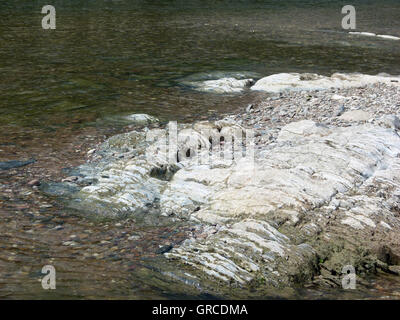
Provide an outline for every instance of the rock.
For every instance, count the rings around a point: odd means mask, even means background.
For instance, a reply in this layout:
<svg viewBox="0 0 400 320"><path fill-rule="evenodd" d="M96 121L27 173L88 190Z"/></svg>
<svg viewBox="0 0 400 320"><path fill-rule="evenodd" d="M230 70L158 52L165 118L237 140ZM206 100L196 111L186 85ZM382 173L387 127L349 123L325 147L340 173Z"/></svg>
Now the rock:
<svg viewBox="0 0 400 320"><path fill-rule="evenodd" d="M361 110L352 110L346 112L340 116L340 119L344 121L367 121L372 118L372 115L369 113L365 111Z"/></svg>
<svg viewBox="0 0 400 320"><path fill-rule="evenodd" d="M301 120L303 121L295 122L291 123L282 128L278 136L278 140L282 141L300 138L304 138L306 136L318 135L321 136L328 135L329 131L327 127L321 124L318 124L311 120Z"/></svg>
<svg viewBox="0 0 400 320"><path fill-rule="evenodd" d="M342 105L338 107L334 113L334 116L337 117L341 116L345 110L345 107Z"/></svg>
<svg viewBox="0 0 400 320"><path fill-rule="evenodd" d="M254 84L254 79L247 79L225 78L214 80L208 80L201 82L196 82L188 83L188 85L192 86L195 90L208 92L221 93L237 93L242 91L246 88Z"/></svg>
<svg viewBox="0 0 400 320"><path fill-rule="evenodd" d="M130 121L132 124L139 125L147 125L154 122L158 122L159 120L156 118L147 114L133 114L126 116L125 119Z"/></svg>
<svg viewBox="0 0 400 320"><path fill-rule="evenodd" d="M81 189L77 186L74 186L67 183L46 182L42 183L41 182L39 189L43 192L47 194L53 196L64 197L68 198L71 194L73 194Z"/></svg>
<svg viewBox="0 0 400 320"><path fill-rule="evenodd" d="M78 180L80 178L77 176L70 176L68 177L67 177L63 179L62 178L62 182L74 182Z"/></svg>
<svg viewBox="0 0 400 320"><path fill-rule="evenodd" d="M156 250L156 253L159 254L163 254L168 252L173 249L173 246L171 245L167 245L163 246Z"/></svg>
<svg viewBox="0 0 400 320"><path fill-rule="evenodd" d="M347 99L346 97L339 95L335 94L330 98L333 100L343 100Z"/></svg>
<svg viewBox="0 0 400 320"><path fill-rule="evenodd" d="M0 170L7 170L11 169L25 166L36 162L36 160L35 159L31 159L26 161L16 160L6 161L4 162L0 162Z"/></svg>
<svg viewBox="0 0 400 320"><path fill-rule="evenodd" d="M382 126L388 128L397 129L395 130L400 130L400 120L397 116L393 115L386 115L377 120L377 123Z"/></svg>
<svg viewBox="0 0 400 320"><path fill-rule="evenodd" d="M258 80L251 88L251 90L264 91L272 93L275 93L287 91L299 91L322 90L329 90L333 88L340 88L361 87L366 85L380 82L383 83L391 83L392 80L399 80L400 77L380 76L374 76L359 74L348 74L334 73L331 77L327 77L315 74L282 73L280 74L275 74Z"/></svg>
<svg viewBox="0 0 400 320"><path fill-rule="evenodd" d="M397 275L400 275L400 265L393 265L388 267L390 271L391 272Z"/></svg>
<svg viewBox="0 0 400 320"><path fill-rule="evenodd" d="M246 112L251 112L255 109L254 108L253 104L249 104L246 109Z"/></svg>
<svg viewBox="0 0 400 320"><path fill-rule="evenodd" d="M38 186L40 185L40 181L38 179L34 179L32 180L27 183L27 185L32 187L34 186Z"/></svg>
<svg viewBox="0 0 400 320"><path fill-rule="evenodd" d="M289 123L282 128L274 145L260 145L252 157L220 158L220 152L212 153L213 147L227 146L226 150L232 150L232 137L242 144L238 137L249 133L232 121L204 122L180 126L177 141L177 152L172 152L172 160L167 157L165 130L153 129L145 133L136 131L112 137L99 147L99 152L105 155L103 161L81 165L80 174L94 178L97 182L72 194L71 206L100 214L117 215L136 214L142 217L157 214L173 219L188 220L201 227L218 226L213 232L199 232L199 236L172 248L165 248L159 251L166 257L164 268L183 269L201 281L204 287L220 290L220 284L235 283L245 285L262 277L266 286L276 287L292 285L309 281L318 274L318 257L325 257L324 266L333 273L340 274L343 266L351 263L359 270L370 270L376 257L364 253L372 251L373 244L386 242L388 228L382 227L382 221L393 228L393 235L400 233L397 215L399 190L392 186L400 186L400 138L395 132L373 124L356 124L346 127L328 126L308 120ZM125 148L137 155L133 158L118 158L112 155ZM152 174L155 168L168 172L169 166L176 166L166 180L165 174ZM385 199L379 196L376 190L385 190ZM400 247L395 246L392 251L400 253ZM209 161L203 162L207 154ZM194 155L187 151L194 149Z"/></svg>
<svg viewBox="0 0 400 320"><path fill-rule="evenodd" d="M221 94L226 93L239 93L243 91L254 84L254 78L259 76L258 74L250 72L209 72L205 73L200 73L191 75L180 80L181 84L197 91L217 93Z"/></svg>

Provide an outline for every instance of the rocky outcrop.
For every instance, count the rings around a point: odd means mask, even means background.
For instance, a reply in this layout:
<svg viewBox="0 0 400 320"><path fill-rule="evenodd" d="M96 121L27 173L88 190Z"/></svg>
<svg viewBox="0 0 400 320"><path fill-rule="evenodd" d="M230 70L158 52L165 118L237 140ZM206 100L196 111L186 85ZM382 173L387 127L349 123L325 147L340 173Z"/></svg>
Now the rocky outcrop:
<svg viewBox="0 0 400 320"><path fill-rule="evenodd" d="M220 169L214 174L212 168L205 168L200 176L196 168L186 168L178 172L171 182L172 186L183 181L195 183L208 194L208 201L198 210L190 214L190 218L201 223L218 226L218 230L203 240L188 241L168 254L168 258L175 258L204 272L225 281L235 280L241 283L260 277L272 285L286 285L300 280L310 280L317 271L316 262L323 256L330 246L340 248L336 254L341 256L337 264L329 267L338 275L345 264L355 264L362 269L355 260L363 258L356 252L372 250L374 244L369 236L372 232L381 242L389 232L400 227L396 209L399 200L400 138L392 130L366 125L344 128L328 128L309 121L303 121L285 126L279 135L278 144L272 150L260 152L254 168L249 168L248 164L240 162L228 168ZM387 190L382 195L376 194L377 190ZM182 192L183 199L191 193Z"/></svg>
<svg viewBox="0 0 400 320"><path fill-rule="evenodd" d="M297 110L297 106L293 106L280 116L287 124L270 121L272 128L267 128L262 116L256 116L269 109L268 105L255 106L237 121L236 116L229 116L220 121L178 125L171 123L168 128L138 130L110 138L95 151L96 160L80 167L75 175L80 178L72 183L79 190L72 195L71 206L98 214L116 216L132 215L145 216L151 214L168 218L172 221L186 221L194 226L192 235L179 246L161 251L165 259L158 267L174 278L216 292L233 285L258 288L291 286L312 281L325 285L340 285L340 276L344 266L352 265L359 275L381 269L393 273L400 260L400 155L399 118L393 114L385 114L385 110L396 110L390 102L378 111L350 110L323 123L307 119L288 120L291 110ZM341 91L342 97L332 96L332 109L337 103L352 104L358 101L346 97L347 91ZM397 86L390 86L391 93L399 95ZM376 88L372 88L364 94L369 97ZM296 111L296 117L310 117ZM258 119L253 128L249 127L254 119ZM324 110L328 114L334 114L333 110ZM329 109L327 102L323 107Z"/></svg>
<svg viewBox="0 0 400 320"><path fill-rule="evenodd" d="M361 74L348 74L336 73L329 77L316 74L283 73L282 73L265 77L257 81L251 88L251 90L264 91L272 93L277 93L285 91L305 91L318 90L339 89L355 87L360 87L371 84L378 83L384 83L391 84L400 82L400 77L397 77L385 75L376 75L376 76Z"/></svg>
<svg viewBox="0 0 400 320"><path fill-rule="evenodd" d="M386 74L370 75L354 73L333 73L330 77L312 73L286 73L274 74L260 79L256 81L251 78L246 78L245 74L233 73L223 76L225 74L216 73L213 77L221 76L223 77L208 79L194 79L188 78L181 83L193 89L198 91L218 93L238 93L249 88L254 91L262 91L270 93L279 93L293 91L308 91L353 88L361 87L377 83L396 84L400 84L400 76L391 76Z"/></svg>

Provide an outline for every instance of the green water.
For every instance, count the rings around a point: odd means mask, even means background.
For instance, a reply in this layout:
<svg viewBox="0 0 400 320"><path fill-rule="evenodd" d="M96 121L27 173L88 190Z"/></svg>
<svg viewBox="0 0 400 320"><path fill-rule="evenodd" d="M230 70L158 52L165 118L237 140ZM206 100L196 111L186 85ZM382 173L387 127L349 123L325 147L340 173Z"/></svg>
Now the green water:
<svg viewBox="0 0 400 320"><path fill-rule="evenodd" d="M312 72L329 75L334 72L351 72L400 74L400 42L366 37L349 36L341 27L341 7L349 3L342 1L138 1L59 0L45 1L1 0L0 8L0 159L14 159L19 151L4 151L10 142L35 157L52 152L62 160L63 140L57 137L76 136L89 128L96 128L96 136L123 125L115 121L116 117L132 113L148 113L164 120L194 120L245 106L257 94L222 95L196 92L181 85L181 80L201 73L248 72L264 76L281 72ZM138 228L134 223L126 225L126 231L67 215L58 209L17 214L10 209L0 217L0 298L143 298L184 297L180 289L154 279L154 274L145 274L142 258L152 257L161 239L175 237L169 228L155 233L154 228ZM353 0L357 13L357 30L400 36L400 4L397 0L371 1ZM53 256L60 271L60 289L50 294L38 287L38 271ZM41 7L47 4L53 4L57 11L57 30L41 29ZM61 246L73 234L82 240L76 248ZM131 234L136 227L142 238L133 244L125 239L125 234ZM54 229L62 216L65 230L55 234ZM348 293L332 292L329 297L347 297ZM112 243L104 248L101 242L107 235ZM96 252L105 253L102 260L91 255ZM321 293L309 292L308 298L320 297ZM38 166L45 167L48 163L38 161ZM113 245L118 247L118 260L114 251ZM303 292L294 297L308 297ZM366 297L364 292L353 296Z"/></svg>
<svg viewBox="0 0 400 320"><path fill-rule="evenodd" d="M0 10L0 127L12 127L12 132L28 127L38 129L46 125L65 126L78 117L85 123L92 123L109 115L144 112L168 119L181 119L188 115L195 117L204 114L209 110L226 110L236 105L236 97L230 97L196 93L179 86L179 79L199 72L228 71L256 72L262 76L280 72L314 72L329 74L337 71L352 72L400 74L400 42L347 36L341 28L343 1L95 1L51 1L57 11L57 30L45 30L41 29L41 9L45 1L1 1ZM357 10L358 30L400 36L400 3L394 1L352 1Z"/></svg>

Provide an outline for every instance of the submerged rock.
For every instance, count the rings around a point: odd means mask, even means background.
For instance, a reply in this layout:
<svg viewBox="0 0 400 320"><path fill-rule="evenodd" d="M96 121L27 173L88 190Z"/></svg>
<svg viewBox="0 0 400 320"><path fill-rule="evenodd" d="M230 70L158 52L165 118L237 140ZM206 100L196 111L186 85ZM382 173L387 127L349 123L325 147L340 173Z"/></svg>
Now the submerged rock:
<svg viewBox="0 0 400 320"><path fill-rule="evenodd" d="M236 93L240 92L254 84L256 82L252 79L246 79L224 78L214 80L208 80L201 82L190 82L186 83L194 89L198 91L210 92L219 93Z"/></svg>
<svg viewBox="0 0 400 320"><path fill-rule="evenodd" d="M146 125L158 121L158 119L154 117L147 114L132 114L127 116L126 115L125 119L128 120L134 124L139 125Z"/></svg>

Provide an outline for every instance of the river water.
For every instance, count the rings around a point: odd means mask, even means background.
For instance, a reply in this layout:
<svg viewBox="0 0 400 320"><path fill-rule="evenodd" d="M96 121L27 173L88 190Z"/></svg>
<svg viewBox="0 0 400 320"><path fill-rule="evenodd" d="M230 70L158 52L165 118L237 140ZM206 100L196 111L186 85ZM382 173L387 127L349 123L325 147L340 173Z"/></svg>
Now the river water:
<svg viewBox="0 0 400 320"><path fill-rule="evenodd" d="M144 298L187 297L179 289L159 283L145 270L146 260L155 257L160 244L177 243L186 237L186 226L148 226L127 220L116 226L117 222L96 221L65 211L56 199L48 199L25 184L31 179L59 179L62 168L81 164L88 149L106 137L127 129L122 116L134 113L147 113L158 117L163 121L173 120L184 121L204 119L241 108L258 96L253 93L223 95L196 92L182 85L184 79L210 79L217 73L243 72L251 74L256 78L280 72L310 72L328 75L334 72L351 72L400 74L400 41L348 35L341 27L341 8L348 2L321 0L294 1L211 1L61 0L43 1L2 0L0 6L0 161L35 158L37 162L31 166L0 173L0 297L16 298L121 298ZM357 31L363 31L400 36L400 3L396 0L373 1L353 0L357 15ZM50 294L41 289L39 281L41 266L53 262L60 269L61 288ZM41 26L41 7L47 4L55 5L57 13L57 30L43 30ZM330 297L340 297L344 293L332 293ZM364 292L356 297L369 297ZM73 241L73 245L62 245L68 241Z"/></svg>

